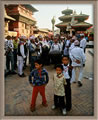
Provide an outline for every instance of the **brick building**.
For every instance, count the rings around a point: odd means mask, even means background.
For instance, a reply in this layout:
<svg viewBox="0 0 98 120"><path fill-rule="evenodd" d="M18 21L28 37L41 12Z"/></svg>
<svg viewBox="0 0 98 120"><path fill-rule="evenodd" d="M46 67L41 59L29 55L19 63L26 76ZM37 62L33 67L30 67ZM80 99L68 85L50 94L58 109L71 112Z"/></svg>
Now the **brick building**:
<svg viewBox="0 0 98 120"><path fill-rule="evenodd" d="M28 37L33 34L36 23L36 19L33 17L34 13L35 12L39 11L32 6L30 5L26 5L20 4L22 5L18 4L20 5L5 5L6 11L9 16L13 17L16 21L13 21L9 22L9 31L16 31L18 35L18 36L25 35L27 37Z"/></svg>
<svg viewBox="0 0 98 120"><path fill-rule="evenodd" d="M15 21L15 19L7 15L5 8L4 10L4 20L5 24L4 29L5 33L5 37L9 35L13 36L17 36L17 32L9 31L9 22Z"/></svg>

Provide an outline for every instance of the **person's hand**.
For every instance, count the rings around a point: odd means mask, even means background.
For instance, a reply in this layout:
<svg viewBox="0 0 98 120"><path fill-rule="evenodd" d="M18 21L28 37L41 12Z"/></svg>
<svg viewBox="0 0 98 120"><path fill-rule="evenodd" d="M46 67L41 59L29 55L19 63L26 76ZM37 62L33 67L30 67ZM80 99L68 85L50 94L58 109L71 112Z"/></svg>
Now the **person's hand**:
<svg viewBox="0 0 98 120"><path fill-rule="evenodd" d="M72 66L68 66L68 68L72 70L74 68Z"/></svg>
<svg viewBox="0 0 98 120"><path fill-rule="evenodd" d="M29 84L33 87L35 86L31 83Z"/></svg>
<svg viewBox="0 0 98 120"><path fill-rule="evenodd" d="M44 85L47 86L47 83Z"/></svg>
<svg viewBox="0 0 98 120"><path fill-rule="evenodd" d="M78 64L82 63L78 60L74 61Z"/></svg>

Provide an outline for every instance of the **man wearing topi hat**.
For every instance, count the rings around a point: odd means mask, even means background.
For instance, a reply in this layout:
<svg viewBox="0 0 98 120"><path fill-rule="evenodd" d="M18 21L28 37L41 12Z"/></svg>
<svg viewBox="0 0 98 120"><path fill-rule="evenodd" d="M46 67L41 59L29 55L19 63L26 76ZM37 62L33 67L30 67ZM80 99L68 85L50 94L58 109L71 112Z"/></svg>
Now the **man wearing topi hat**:
<svg viewBox="0 0 98 120"><path fill-rule="evenodd" d="M25 74L23 72L24 60L26 57L24 49L24 44L26 40L26 37L25 36L21 36L20 39L20 41L18 45L18 75L21 77L25 77Z"/></svg>
<svg viewBox="0 0 98 120"><path fill-rule="evenodd" d="M82 81L83 71L83 67L85 63L86 59L83 49L79 47L79 41L77 40L74 41L74 46L75 46L70 52L70 57L72 61L73 70L72 71L72 77L71 82L76 82L76 71L78 75L78 85L79 87L82 86Z"/></svg>
<svg viewBox="0 0 98 120"><path fill-rule="evenodd" d="M85 52L87 42L85 38L85 35L84 34L80 34L81 39L80 42L80 47L84 50L84 54Z"/></svg>

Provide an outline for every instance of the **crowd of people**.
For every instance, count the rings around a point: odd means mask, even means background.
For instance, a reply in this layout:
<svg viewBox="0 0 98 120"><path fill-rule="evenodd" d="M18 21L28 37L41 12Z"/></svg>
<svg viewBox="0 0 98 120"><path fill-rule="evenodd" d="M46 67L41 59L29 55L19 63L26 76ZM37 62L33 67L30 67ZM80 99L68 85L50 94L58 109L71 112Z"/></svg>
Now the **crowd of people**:
<svg viewBox="0 0 98 120"><path fill-rule="evenodd" d="M85 67L86 55L85 56L86 45L88 38L83 34L75 34L71 36L72 35L62 33L61 35L58 34L49 38L48 36L42 37L40 34L37 38L33 35L28 39L24 36L20 36L19 38L15 37L7 36L5 42L5 46L6 66L6 75L13 74L17 74L21 77L26 77L25 73L24 75L24 70L27 66L27 57L29 60L30 68L30 72L29 81L31 85L33 88L31 106L31 111L35 111L36 98L39 91L43 100L42 104L47 107L47 103L45 95L45 87L47 84L49 80L48 72L42 66L47 65L54 64L54 68L56 69L56 75L55 73L53 78L54 86L54 104L52 107L52 109L59 107L64 115L66 114L66 110L70 111L72 106L71 97L71 86L70 84L74 82L75 83L77 82L79 87L83 86L82 85L83 69ZM65 106L64 97L66 94L66 104ZM78 73L78 76L75 74ZM16 69L18 72L16 73ZM32 81L32 77L34 78ZM77 77L77 81L76 78L76 76Z"/></svg>

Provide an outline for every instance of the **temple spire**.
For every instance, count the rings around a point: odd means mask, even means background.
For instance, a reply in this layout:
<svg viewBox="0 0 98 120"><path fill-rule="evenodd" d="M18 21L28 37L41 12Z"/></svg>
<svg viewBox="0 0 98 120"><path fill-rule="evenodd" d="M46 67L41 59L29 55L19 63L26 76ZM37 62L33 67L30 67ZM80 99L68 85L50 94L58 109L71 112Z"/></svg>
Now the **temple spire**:
<svg viewBox="0 0 98 120"><path fill-rule="evenodd" d="M82 12L82 10L80 13L81 16Z"/></svg>
<svg viewBox="0 0 98 120"><path fill-rule="evenodd" d="M76 10L74 10L73 12L74 16L76 14Z"/></svg>

